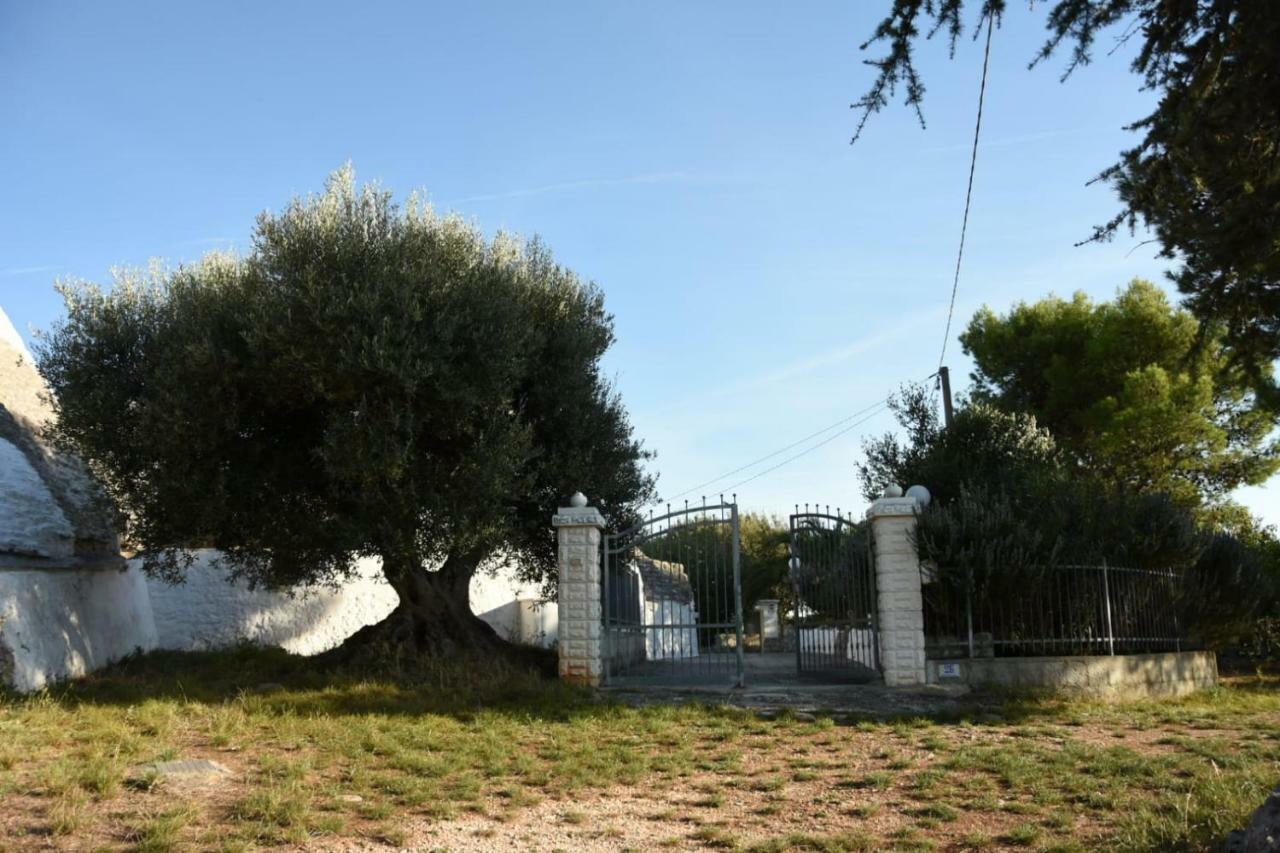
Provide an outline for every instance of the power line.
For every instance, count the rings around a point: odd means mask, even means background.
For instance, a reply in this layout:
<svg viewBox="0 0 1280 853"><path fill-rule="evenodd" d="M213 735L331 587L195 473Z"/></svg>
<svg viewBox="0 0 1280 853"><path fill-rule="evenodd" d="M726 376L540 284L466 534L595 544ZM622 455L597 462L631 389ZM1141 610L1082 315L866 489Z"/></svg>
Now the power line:
<svg viewBox="0 0 1280 853"><path fill-rule="evenodd" d="M665 499L667 503L689 494L695 493L708 486L751 468L760 463L769 460L810 440L842 425L855 418L874 409L887 404L888 396L867 407L845 417L792 443L748 463Z"/></svg>
<svg viewBox="0 0 1280 853"><path fill-rule="evenodd" d="M955 305L969 215L983 111L993 27L995 15L988 15L988 23L973 145L959 246L947 319L939 362L940 368L944 362Z"/></svg>
<svg viewBox="0 0 1280 853"><path fill-rule="evenodd" d="M731 492L742 486L781 468L786 465L831 442L874 417L889 406L887 398L878 404L875 409L860 420L847 426L820 442L781 462L731 486L726 490Z"/></svg>

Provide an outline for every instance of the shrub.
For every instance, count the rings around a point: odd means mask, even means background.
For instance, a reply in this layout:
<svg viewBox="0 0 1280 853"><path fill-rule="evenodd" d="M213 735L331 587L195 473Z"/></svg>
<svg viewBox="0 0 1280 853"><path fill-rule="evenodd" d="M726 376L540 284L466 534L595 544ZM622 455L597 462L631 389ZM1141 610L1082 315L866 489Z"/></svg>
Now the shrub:
<svg viewBox="0 0 1280 853"><path fill-rule="evenodd" d="M933 580L928 592L932 605L947 608L971 595L974 607L1014 612L1026 601L1029 591L1045 584L1044 576L1066 565L1106 565L1175 572L1176 577L1171 601L1184 637L1217 649L1248 636L1268 597L1258 593L1267 587L1267 577L1255 546L1229 533L1198 528L1192 516L1163 495L1126 495L1071 481L1033 492L1016 502L1007 492L965 485L956 500L935 503L920 515L915 545Z"/></svg>

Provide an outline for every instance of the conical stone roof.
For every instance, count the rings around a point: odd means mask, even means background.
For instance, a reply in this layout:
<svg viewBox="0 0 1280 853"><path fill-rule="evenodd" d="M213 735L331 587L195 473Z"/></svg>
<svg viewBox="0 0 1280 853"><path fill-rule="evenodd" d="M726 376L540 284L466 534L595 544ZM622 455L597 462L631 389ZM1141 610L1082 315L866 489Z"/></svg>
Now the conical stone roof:
<svg viewBox="0 0 1280 853"><path fill-rule="evenodd" d="M34 567L49 568L121 561L112 507L79 458L55 449L41 434L54 415L47 387L34 366L34 360L6 314L0 308L0 569Z"/></svg>

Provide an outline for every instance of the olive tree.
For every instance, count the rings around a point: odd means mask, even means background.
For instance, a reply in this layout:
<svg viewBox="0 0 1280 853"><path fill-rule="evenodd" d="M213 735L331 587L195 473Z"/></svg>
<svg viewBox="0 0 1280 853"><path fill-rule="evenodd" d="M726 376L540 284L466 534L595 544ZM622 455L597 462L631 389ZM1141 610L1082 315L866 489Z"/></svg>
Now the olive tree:
<svg viewBox="0 0 1280 853"><path fill-rule="evenodd" d="M353 575L357 558L376 556L401 602L388 619L351 639L356 643L374 640L401 653L509 649L469 608L468 588L475 573L507 560L528 580L553 581L556 549L548 515L576 490L584 490L611 521L623 522L652 494L652 480L643 470L644 451L599 363L614 337L600 291L554 261L543 245L500 236L491 240L455 216L441 217L414 196L402 207L377 186L358 187L350 166L331 175L323 194L293 200L282 213L260 215L245 257L214 255L174 271L120 272L110 290L88 283L60 284L68 315L39 346L38 364L57 399L56 436L86 457L122 510L125 539L139 549L148 571L180 580L195 546L217 547L234 574L271 587L342 583Z"/></svg>

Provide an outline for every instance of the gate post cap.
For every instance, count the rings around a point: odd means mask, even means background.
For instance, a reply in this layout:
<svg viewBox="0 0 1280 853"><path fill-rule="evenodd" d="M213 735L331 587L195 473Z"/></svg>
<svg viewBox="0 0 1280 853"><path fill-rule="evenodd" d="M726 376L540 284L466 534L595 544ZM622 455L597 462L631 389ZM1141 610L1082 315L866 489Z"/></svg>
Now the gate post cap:
<svg viewBox="0 0 1280 853"><path fill-rule="evenodd" d="M569 500L569 506L559 508L557 512L552 518L552 526L560 527L592 526L603 529L606 523L602 514L595 508L588 505L588 499L580 492L576 492Z"/></svg>
<svg viewBox="0 0 1280 853"><path fill-rule="evenodd" d="M906 490L906 497L914 498L919 503L921 507L927 507L931 501L931 494L925 485L913 485Z"/></svg>
<svg viewBox="0 0 1280 853"><path fill-rule="evenodd" d="M898 498L903 496L903 489L898 485L892 483L885 486L882 493L882 497L887 498Z"/></svg>

